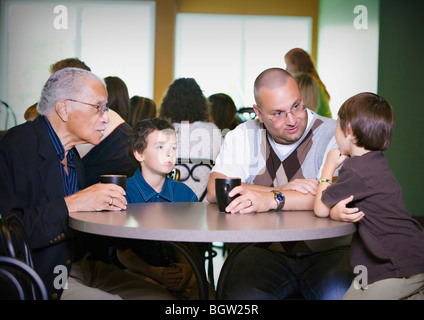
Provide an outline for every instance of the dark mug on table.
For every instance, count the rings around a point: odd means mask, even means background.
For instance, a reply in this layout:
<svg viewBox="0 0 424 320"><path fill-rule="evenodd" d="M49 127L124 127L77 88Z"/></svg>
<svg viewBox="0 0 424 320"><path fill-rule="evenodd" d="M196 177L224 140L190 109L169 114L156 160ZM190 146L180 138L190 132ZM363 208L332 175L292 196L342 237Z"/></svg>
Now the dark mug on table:
<svg viewBox="0 0 424 320"><path fill-rule="evenodd" d="M228 194L234 187L242 185L241 184L241 179L239 178L216 178L215 181L215 188L216 198L219 209L221 212L225 212L225 208L237 197L239 196L238 194L233 197L229 197Z"/></svg>
<svg viewBox="0 0 424 320"><path fill-rule="evenodd" d="M101 175L100 178L100 182L103 183L111 183L116 184L120 186L126 191L127 177L126 175L117 175L109 174L107 175Z"/></svg>

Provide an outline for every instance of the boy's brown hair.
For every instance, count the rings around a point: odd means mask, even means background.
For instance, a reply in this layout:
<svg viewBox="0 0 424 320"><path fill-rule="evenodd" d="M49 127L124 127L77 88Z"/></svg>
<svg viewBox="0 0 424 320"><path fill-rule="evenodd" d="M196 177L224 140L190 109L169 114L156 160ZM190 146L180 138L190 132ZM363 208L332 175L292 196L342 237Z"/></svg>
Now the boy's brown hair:
<svg viewBox="0 0 424 320"><path fill-rule="evenodd" d="M175 134L175 130L173 125L166 119L158 118L154 118L152 119L144 119L140 121L133 127L129 140L129 144L128 153L131 159L137 163L138 163L134 156L134 151L141 153L146 149L147 145L147 138L149 134L156 130L162 131L166 134Z"/></svg>
<svg viewBox="0 0 424 320"><path fill-rule="evenodd" d="M344 102L338 112L340 127L346 134L349 124L353 134L357 140L356 145L371 151L384 151L388 149L391 143L394 126L394 111L388 102L380 96L373 93L365 92L353 96Z"/></svg>

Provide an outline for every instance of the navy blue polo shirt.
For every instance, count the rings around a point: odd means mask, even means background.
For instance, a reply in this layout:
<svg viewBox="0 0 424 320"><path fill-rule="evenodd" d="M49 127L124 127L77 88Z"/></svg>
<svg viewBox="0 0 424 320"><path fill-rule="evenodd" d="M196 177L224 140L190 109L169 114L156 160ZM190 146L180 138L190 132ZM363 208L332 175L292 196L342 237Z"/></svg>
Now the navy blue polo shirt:
<svg viewBox="0 0 424 320"><path fill-rule="evenodd" d="M138 168L132 177L128 179L127 183L126 196L128 203L164 202L198 202L198 198L196 195L188 186L181 182L166 178L162 189L160 193L157 193L145 180L141 172L140 168Z"/></svg>

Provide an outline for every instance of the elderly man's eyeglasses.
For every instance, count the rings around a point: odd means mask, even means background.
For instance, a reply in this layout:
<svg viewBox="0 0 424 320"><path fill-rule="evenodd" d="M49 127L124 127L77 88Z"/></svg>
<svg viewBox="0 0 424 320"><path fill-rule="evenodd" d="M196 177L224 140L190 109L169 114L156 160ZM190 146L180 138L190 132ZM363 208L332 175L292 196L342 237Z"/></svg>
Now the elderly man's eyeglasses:
<svg viewBox="0 0 424 320"><path fill-rule="evenodd" d="M307 105L295 104L288 112L282 111L277 111L271 116L273 117L269 117L270 115L265 114L259 106L257 105L258 110L273 123L281 122L285 121L287 117L290 112L293 116L297 116L299 115L305 110L306 106Z"/></svg>
<svg viewBox="0 0 424 320"><path fill-rule="evenodd" d="M101 115L105 114L104 113L109 111L109 107L106 106L108 105L102 105L102 106L89 103L75 100L73 99L63 99L66 101L70 101L87 105L91 106L96 108L98 112L100 112Z"/></svg>

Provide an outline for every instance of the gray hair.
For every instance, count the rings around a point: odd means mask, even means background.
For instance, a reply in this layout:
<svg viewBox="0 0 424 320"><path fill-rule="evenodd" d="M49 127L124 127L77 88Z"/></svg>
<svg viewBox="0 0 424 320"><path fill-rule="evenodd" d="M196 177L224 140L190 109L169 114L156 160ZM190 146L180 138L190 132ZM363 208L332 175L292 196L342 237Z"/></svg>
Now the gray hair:
<svg viewBox="0 0 424 320"><path fill-rule="evenodd" d="M37 107L37 111L42 115L48 115L54 110L56 102L61 99L74 98L72 95L82 91L84 86L86 85L85 80L90 79L98 80L105 85L103 80L89 71L78 68L64 68L54 73L46 82L42 90L40 100Z"/></svg>

